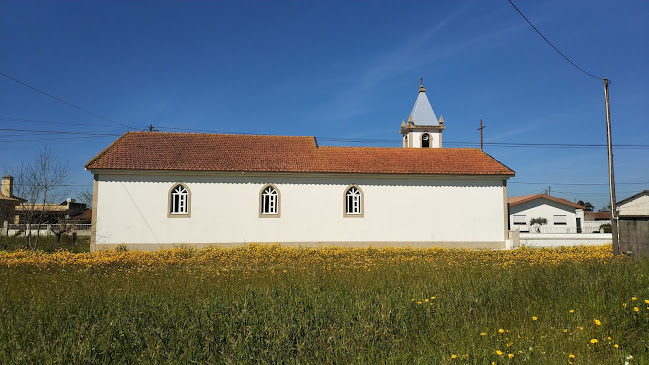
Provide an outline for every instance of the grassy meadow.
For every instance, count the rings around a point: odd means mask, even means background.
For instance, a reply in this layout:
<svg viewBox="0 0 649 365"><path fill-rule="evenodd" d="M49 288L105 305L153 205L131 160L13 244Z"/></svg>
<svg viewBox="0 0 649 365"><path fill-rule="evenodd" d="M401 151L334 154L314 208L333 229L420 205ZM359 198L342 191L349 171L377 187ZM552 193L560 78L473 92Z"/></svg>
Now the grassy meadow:
<svg viewBox="0 0 649 365"><path fill-rule="evenodd" d="M612 256L610 246L496 251L429 249L288 248L275 245L250 245L234 249L212 248L198 250L183 248L153 252L46 253L0 252L0 364L182 364L279 363L502 364L636 364L649 363L649 261Z"/></svg>

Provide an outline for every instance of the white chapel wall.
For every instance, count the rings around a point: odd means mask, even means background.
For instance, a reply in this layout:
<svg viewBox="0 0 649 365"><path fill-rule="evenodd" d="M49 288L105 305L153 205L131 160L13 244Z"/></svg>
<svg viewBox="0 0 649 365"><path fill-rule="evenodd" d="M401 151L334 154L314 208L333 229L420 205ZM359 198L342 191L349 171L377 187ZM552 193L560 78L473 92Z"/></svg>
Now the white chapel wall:
<svg viewBox="0 0 649 365"><path fill-rule="evenodd" d="M422 243L468 242L504 242L506 231L503 179L485 179L409 178L401 176L386 178L363 176L306 176L274 174L264 176L242 173L186 176L178 175L99 175L97 201L96 244L194 244L267 242L290 243L381 242ZM168 218L168 192L176 181L184 183L191 192L191 218ZM280 190L280 218L259 218L259 191L270 182ZM363 192L363 217L343 217L343 196L346 186L357 184Z"/></svg>

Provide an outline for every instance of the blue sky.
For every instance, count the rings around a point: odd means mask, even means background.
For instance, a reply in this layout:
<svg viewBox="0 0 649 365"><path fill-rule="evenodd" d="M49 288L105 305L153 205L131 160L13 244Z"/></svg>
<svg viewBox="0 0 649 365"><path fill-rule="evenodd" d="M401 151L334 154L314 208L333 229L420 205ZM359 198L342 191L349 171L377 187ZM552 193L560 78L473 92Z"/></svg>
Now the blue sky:
<svg viewBox="0 0 649 365"><path fill-rule="evenodd" d="M345 145L400 146L399 126L414 105L421 75L435 113L445 117L444 147L479 146L479 120L485 120L485 151L517 172L507 188L510 196L541 193L550 185L553 196L589 201L599 209L608 203L606 147L534 147L529 144L606 144L603 82L581 73L547 45L506 0L437 2L337 1L185 1L181 2L149 1L0 1L0 71L24 82L117 123L113 123L58 102L6 78L0 76L0 128L73 132L87 134L64 134L0 131L0 173L33 156L34 149L46 145L71 165L73 191L90 190L92 177L82 166L118 137L114 136L91 136L87 133L122 134L132 128L139 131L151 124L162 131L213 131L260 134L317 136L320 145ZM610 91L613 138L618 201L649 187L649 1L515 1L518 7L562 52L590 73L611 79ZM515 143L527 146L507 147L490 143ZM362 143L335 139L366 139Z"/></svg>

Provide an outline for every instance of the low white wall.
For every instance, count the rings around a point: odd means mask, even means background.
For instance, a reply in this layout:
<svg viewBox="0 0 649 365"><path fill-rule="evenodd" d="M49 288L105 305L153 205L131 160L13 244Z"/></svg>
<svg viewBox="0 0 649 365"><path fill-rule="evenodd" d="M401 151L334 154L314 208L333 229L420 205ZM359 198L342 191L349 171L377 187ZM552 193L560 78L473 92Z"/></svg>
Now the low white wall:
<svg viewBox="0 0 649 365"><path fill-rule="evenodd" d="M520 233L520 242L521 246L538 247L551 247L568 246L591 245L602 245L612 243L612 233L607 233L587 234L583 233L567 234L554 234L532 233Z"/></svg>

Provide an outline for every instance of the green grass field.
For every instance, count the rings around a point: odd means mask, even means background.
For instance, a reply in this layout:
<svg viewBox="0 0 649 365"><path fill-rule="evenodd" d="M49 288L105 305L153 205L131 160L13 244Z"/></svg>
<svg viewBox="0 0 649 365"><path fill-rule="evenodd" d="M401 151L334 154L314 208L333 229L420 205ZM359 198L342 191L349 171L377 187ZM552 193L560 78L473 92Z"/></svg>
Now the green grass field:
<svg viewBox="0 0 649 365"><path fill-rule="evenodd" d="M375 249L296 249L254 245L236 249L193 250L181 249L152 253L121 252L74 255L58 254L0 253L0 364L105 364L278 363L507 364L622 364L629 355L631 364L649 363L649 300L649 261L611 257L610 247L585 249L491 251Z"/></svg>
<svg viewBox="0 0 649 365"><path fill-rule="evenodd" d="M77 253L88 252L89 250L90 236L79 236L75 243L69 234L63 234L60 241L57 244L55 235L46 236L44 235L39 238L39 242L38 249L45 252L54 252L61 249ZM27 249L27 245L24 236L0 236L0 250L11 251L22 249ZM36 239L32 236L32 240Z"/></svg>

